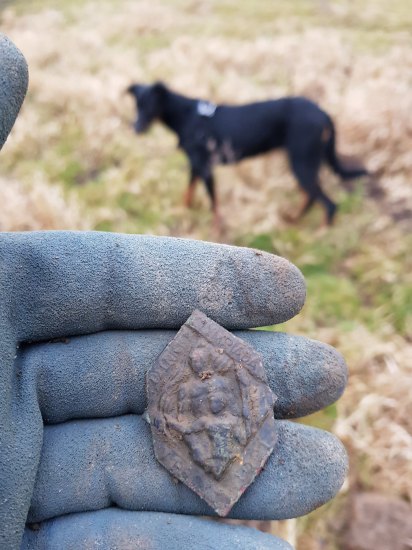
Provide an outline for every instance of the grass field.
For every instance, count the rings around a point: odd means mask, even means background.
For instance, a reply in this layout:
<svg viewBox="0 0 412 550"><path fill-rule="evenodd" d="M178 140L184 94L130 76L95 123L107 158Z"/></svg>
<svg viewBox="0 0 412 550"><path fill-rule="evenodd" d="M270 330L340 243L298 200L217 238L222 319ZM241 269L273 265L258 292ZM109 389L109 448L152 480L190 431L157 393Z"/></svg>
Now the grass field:
<svg viewBox="0 0 412 550"><path fill-rule="evenodd" d="M304 94L318 101L334 117L338 130L338 149L344 155L359 157L376 176L370 181L357 181L353 195L346 194L337 178L325 169L322 175L323 187L341 204L336 226L326 231L320 229L323 213L318 206L296 226L286 223L283 215L296 209L300 198L282 152L217 169L217 187L226 224L224 242L260 248L287 257L303 271L308 285L308 299L301 315L279 328L331 343L345 355L351 374L348 389L339 403L304 421L333 430L343 439L351 455L351 474L339 497L332 503L286 527L299 550L341 549L348 497L358 490L373 490L412 502L412 181L412 49L410 39L412 11L407 0L339 0L259 0L166 0L160 1L28 0L4 3L0 13L1 28L24 52L30 67L30 89L25 105L2 155L0 170L0 230L68 228L171 235L213 240L207 198L199 187L195 209L188 212L181 205L187 177L186 159L176 148L175 137L157 125L148 135L136 137L129 126L135 115L131 99L122 93L132 80L148 82L161 78L183 94L236 103L289 94Z"/></svg>

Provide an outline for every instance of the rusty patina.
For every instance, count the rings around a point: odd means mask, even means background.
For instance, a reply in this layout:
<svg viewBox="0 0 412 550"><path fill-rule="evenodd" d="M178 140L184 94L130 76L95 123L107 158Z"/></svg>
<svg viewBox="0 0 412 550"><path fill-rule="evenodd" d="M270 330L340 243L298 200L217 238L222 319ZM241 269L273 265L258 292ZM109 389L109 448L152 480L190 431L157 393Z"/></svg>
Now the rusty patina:
<svg viewBox="0 0 412 550"><path fill-rule="evenodd" d="M156 458L173 476L187 485L209 504L221 516L225 516L258 474L274 448L277 439L273 410L276 397L268 386L266 376L260 355L251 347L199 311L195 311L159 357L155 366L149 370L147 378L148 407L146 415L151 427Z"/></svg>

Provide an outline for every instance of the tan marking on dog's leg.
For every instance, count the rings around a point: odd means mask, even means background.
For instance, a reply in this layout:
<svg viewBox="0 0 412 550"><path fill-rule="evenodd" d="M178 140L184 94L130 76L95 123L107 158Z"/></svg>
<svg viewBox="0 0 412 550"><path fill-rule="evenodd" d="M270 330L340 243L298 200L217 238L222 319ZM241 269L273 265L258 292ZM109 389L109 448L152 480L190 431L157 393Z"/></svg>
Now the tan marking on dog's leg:
<svg viewBox="0 0 412 550"><path fill-rule="evenodd" d="M198 180L197 176L190 181L190 182L187 190L184 196L184 206L191 209L193 202L195 188Z"/></svg>

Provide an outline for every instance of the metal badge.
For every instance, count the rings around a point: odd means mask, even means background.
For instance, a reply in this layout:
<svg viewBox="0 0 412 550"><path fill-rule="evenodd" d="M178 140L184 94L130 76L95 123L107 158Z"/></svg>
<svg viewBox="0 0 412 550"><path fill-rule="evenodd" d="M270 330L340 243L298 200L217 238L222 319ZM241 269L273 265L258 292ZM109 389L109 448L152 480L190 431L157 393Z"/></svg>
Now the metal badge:
<svg viewBox="0 0 412 550"><path fill-rule="evenodd" d="M226 330L199 311L195 311L159 357L155 366L148 371L147 378L148 407L146 415L151 427L156 458L173 476L187 485L202 498L221 516L226 516L242 494L259 473L273 449L277 439L273 411L273 406L276 398L268 386L266 376L260 355L242 340Z"/></svg>

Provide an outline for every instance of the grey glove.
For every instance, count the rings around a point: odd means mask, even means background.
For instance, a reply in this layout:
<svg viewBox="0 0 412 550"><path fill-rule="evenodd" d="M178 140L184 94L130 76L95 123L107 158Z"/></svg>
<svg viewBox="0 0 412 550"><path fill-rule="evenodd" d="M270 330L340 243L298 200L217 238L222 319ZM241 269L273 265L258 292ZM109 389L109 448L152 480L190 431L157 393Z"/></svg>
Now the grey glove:
<svg viewBox="0 0 412 550"><path fill-rule="evenodd" d="M183 514L214 515L208 505L181 483L177 483L154 458L149 427L141 417L146 405L144 377L147 370L195 308L199 309L231 331L284 322L300 310L306 293L300 272L284 259L251 250L186 240L101 233L44 232L0 235L0 328L0 549L124 549L287 549L289 544L258 531L215 523ZM341 357L330 347L304 338L278 333L239 330L238 334L262 354L270 385L278 397L275 407L279 439L266 467L235 506L229 517L261 519L283 519L305 514L333 497L343 482L347 463L344 448L332 434L284 420L308 414L324 407L340 397L346 382L346 367ZM21 79L21 90L25 73L11 64L11 73L0 80L0 86L10 78ZM0 42L0 55L12 51L9 42ZM4 105L18 106L3 93Z"/></svg>

